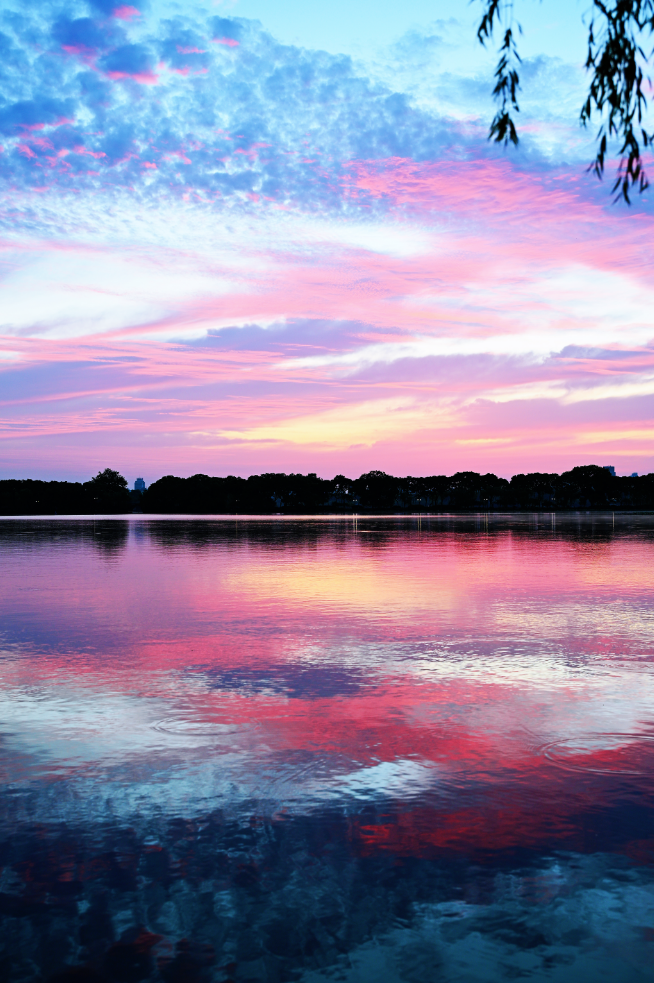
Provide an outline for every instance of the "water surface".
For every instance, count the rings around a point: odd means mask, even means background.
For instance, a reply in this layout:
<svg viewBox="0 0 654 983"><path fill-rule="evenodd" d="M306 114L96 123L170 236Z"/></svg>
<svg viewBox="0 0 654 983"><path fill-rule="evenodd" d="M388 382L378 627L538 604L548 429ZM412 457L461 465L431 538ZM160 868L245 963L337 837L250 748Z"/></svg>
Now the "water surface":
<svg viewBox="0 0 654 983"><path fill-rule="evenodd" d="M82 519L0 521L0 770L3 785L0 838L0 977L8 980L203 981L414 983L511 980L651 981L654 950L654 695L654 518L599 515L381 519Z"/></svg>

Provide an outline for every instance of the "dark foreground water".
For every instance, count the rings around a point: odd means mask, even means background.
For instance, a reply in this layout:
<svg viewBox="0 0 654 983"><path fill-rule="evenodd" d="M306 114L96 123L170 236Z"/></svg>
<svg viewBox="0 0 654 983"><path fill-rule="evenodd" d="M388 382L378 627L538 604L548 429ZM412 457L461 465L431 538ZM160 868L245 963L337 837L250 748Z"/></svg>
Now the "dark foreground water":
<svg viewBox="0 0 654 983"><path fill-rule="evenodd" d="M654 518L569 517L291 520L6 520L0 522L0 773L0 980L151 981L416 983L521 980L629 982L654 979Z"/></svg>

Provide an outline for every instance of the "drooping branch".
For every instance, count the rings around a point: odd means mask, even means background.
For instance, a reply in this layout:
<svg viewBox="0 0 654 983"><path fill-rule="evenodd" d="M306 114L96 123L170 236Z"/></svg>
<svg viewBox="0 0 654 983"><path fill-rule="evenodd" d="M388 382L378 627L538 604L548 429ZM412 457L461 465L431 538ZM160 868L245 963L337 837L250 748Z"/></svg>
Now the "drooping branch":
<svg viewBox="0 0 654 983"><path fill-rule="evenodd" d="M643 124L648 102L643 89L645 79L643 68L649 59L642 46L643 36L654 29L654 10L651 0L619 0L612 6L594 0L596 15L590 22L586 68L592 74L588 95L582 107L580 117L582 125L589 125L594 112L600 117L597 155L590 167L600 178L604 171L609 139L620 140L620 161L613 189L629 203L629 191L636 189L641 192L649 185L641 154L652 143L652 135Z"/></svg>
<svg viewBox="0 0 654 983"><path fill-rule="evenodd" d="M515 124L511 112L519 112L517 94L520 87L518 68L520 61L511 23L504 30L503 42L499 50L499 58L495 74L495 85L493 91L493 96L499 106L490 128L489 139L506 145L510 142L517 146L519 140ZM501 0L487 0L487 7L478 29L477 35L480 43L484 44L491 39L496 21L501 21L509 5Z"/></svg>
<svg viewBox="0 0 654 983"><path fill-rule="evenodd" d="M651 83L644 73L653 53L644 49L645 39L654 35L654 0L614 0L610 3L593 0L593 15L589 27L587 60L585 66L590 75L590 85L580 113L580 123L588 126L596 115L598 120L597 153L589 167L600 179L603 175L611 141L618 141L620 161L612 191L629 203L632 190L643 191L649 186L642 154L654 142L654 132L647 129L646 115L648 103L644 87ZM518 143L518 135L512 114L519 111L517 95L520 86L519 71L520 58L516 46L510 18L512 7L510 0L482 0L485 8L476 35L483 45L491 39L497 24L510 22L505 28L497 65L493 93L499 108L489 129L489 139L503 144Z"/></svg>

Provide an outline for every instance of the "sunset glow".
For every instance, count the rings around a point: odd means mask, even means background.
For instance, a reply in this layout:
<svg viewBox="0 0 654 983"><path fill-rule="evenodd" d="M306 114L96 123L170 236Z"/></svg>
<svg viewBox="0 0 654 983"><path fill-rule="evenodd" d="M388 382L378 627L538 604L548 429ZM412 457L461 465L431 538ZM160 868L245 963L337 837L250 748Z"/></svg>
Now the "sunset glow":
<svg viewBox="0 0 654 983"><path fill-rule="evenodd" d="M594 144L576 123L584 50L574 48L579 11L552 4L558 32L571 32L557 58L537 12L526 60L522 146L506 153L487 143L493 56L474 43L474 10L443 21L416 1L402 23L389 13L392 44L380 28L359 51L343 26L342 51L330 34L326 52L311 45L311 23L299 19L293 44L276 12L266 21L253 0L227 7L206 3L117 5L89 1L73 8L60 3L7 6L2 16L5 106L0 110L0 298L1 477L82 478L107 465L151 482L163 473L237 475L281 470L356 475L371 468L419 475L471 470L509 476L519 471L560 471L578 464L612 462L620 473L653 471L654 393L652 214L647 194L630 208L612 204L609 190L585 171Z"/></svg>

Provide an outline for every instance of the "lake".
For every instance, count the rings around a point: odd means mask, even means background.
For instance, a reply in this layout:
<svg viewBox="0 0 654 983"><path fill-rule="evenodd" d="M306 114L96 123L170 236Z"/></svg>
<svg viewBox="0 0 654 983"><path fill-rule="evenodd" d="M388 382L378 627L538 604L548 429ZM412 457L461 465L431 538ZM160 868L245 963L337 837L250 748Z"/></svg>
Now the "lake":
<svg viewBox="0 0 654 983"><path fill-rule="evenodd" d="M651 981L654 942L654 516L569 515L293 518L7 519L0 521L0 768L3 788L0 839L0 978L9 981L91 981L431 983L435 981Z"/></svg>

